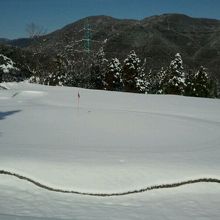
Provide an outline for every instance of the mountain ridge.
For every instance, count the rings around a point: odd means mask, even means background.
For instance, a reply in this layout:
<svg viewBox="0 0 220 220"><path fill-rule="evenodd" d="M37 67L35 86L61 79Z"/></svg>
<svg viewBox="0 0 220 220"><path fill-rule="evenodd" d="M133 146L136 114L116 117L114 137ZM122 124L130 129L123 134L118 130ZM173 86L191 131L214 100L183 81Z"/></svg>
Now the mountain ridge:
<svg viewBox="0 0 220 220"><path fill-rule="evenodd" d="M95 53L102 45L108 59L116 57L122 60L126 57L130 50L135 50L138 55L142 59L146 59L149 69L158 70L163 66L167 66L177 51L182 54L186 67L190 69L196 69L201 65L205 66L216 76L220 79L220 20L205 18L194 18L187 15L174 13L171 14L168 13L160 15L156 15L144 18L140 20L130 19L121 19L103 15L91 16L76 21L46 35L33 39L20 39L9 41L5 43L20 47L26 50L31 51L35 51L53 56L59 53L66 53L67 49L78 56L83 56L78 53L83 51L83 40L85 37L85 25L89 24L91 39L91 51Z"/></svg>

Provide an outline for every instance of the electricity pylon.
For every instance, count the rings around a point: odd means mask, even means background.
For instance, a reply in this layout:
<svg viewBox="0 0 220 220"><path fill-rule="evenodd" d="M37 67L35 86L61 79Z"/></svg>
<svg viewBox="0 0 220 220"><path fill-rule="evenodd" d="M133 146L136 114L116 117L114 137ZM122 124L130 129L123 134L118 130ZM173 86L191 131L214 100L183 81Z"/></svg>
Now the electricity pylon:
<svg viewBox="0 0 220 220"><path fill-rule="evenodd" d="M91 41L92 33L91 35L92 30L88 22L88 20L87 20L85 25L84 26L84 36L83 40L84 44L84 48L85 52L90 53L91 49L92 39Z"/></svg>
<svg viewBox="0 0 220 220"><path fill-rule="evenodd" d="M103 43L102 41L94 40L92 38L92 32L94 31L91 27L88 21L88 19L87 19L84 25L84 28L79 31L80 32L84 32L83 38L80 40L74 41L78 44L83 43L83 50L74 50L78 52L82 52L84 53L89 54L94 50L93 43L101 44Z"/></svg>

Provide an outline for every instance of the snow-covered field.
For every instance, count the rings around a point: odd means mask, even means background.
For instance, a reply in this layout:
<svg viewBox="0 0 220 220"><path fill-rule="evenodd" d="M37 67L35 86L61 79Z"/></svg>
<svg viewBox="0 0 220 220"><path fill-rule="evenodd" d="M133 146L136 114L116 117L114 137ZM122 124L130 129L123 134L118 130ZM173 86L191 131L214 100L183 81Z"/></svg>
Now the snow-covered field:
<svg viewBox="0 0 220 220"><path fill-rule="evenodd" d="M7 87L7 91L0 88L0 170L5 170L19 174L51 187L66 190L72 190L84 193L118 193L145 188L149 186L179 182L192 179L203 178L213 178L220 179L220 100L174 96L132 94L58 87L50 87L25 83L8 83L0 85ZM92 219L96 220L111 219L148 219L152 220L169 219L220 219L220 183L198 183L170 189L159 189L136 194L114 197L101 197L59 193L40 188L27 181L6 175L0 175L0 220L75 219ZM80 94L80 99L78 104L78 90Z"/></svg>

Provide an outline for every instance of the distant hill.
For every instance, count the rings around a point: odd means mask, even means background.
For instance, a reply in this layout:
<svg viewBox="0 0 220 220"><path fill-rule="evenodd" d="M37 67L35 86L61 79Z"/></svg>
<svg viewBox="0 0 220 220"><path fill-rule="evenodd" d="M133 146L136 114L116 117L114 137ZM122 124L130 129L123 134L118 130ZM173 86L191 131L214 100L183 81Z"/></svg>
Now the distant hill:
<svg viewBox="0 0 220 220"><path fill-rule="evenodd" d="M96 16L85 18L68 25L61 29L36 39L20 39L12 41L7 41L8 44L24 48L31 51L37 51L46 54L55 54L59 52L64 53L67 49L71 49L73 53L78 53L81 57L83 48L84 26L88 23L92 29L91 34L92 43L91 47L92 51L95 51L103 45L107 58L117 57L123 60L130 50L134 49L142 59L146 58L149 69L158 69L162 66L167 66L175 53L180 52L187 68L196 68L201 65L208 67L210 71L220 79L220 21L212 19L194 18L180 14L163 14L163 15L148 17L141 20L118 19L107 16Z"/></svg>
<svg viewBox="0 0 220 220"><path fill-rule="evenodd" d="M0 43L5 43L9 41L9 39L4 38L0 38Z"/></svg>
<svg viewBox="0 0 220 220"><path fill-rule="evenodd" d="M31 45L33 41L33 39L27 38L21 38L12 40L1 38L0 39L0 43L2 44L9 45L22 48L25 48Z"/></svg>

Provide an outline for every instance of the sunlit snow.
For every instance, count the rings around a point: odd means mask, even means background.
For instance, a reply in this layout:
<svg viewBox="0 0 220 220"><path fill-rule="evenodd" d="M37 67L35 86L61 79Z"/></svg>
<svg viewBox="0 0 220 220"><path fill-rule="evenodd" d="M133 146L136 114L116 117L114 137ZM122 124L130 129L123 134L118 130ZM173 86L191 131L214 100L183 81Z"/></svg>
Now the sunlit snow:
<svg viewBox="0 0 220 220"><path fill-rule="evenodd" d="M216 99L195 98L178 96L134 94L81 89L77 88L51 87L26 83L11 83L1 84L0 92L0 169L18 173L52 187L83 192L106 193L123 192L157 184L170 183L203 177L220 178L220 100ZM170 189L164 189L119 197L102 198L50 192L26 182L13 177L0 175L0 219L6 220L65 219L156 219L220 219L220 185L216 183L201 183Z"/></svg>

